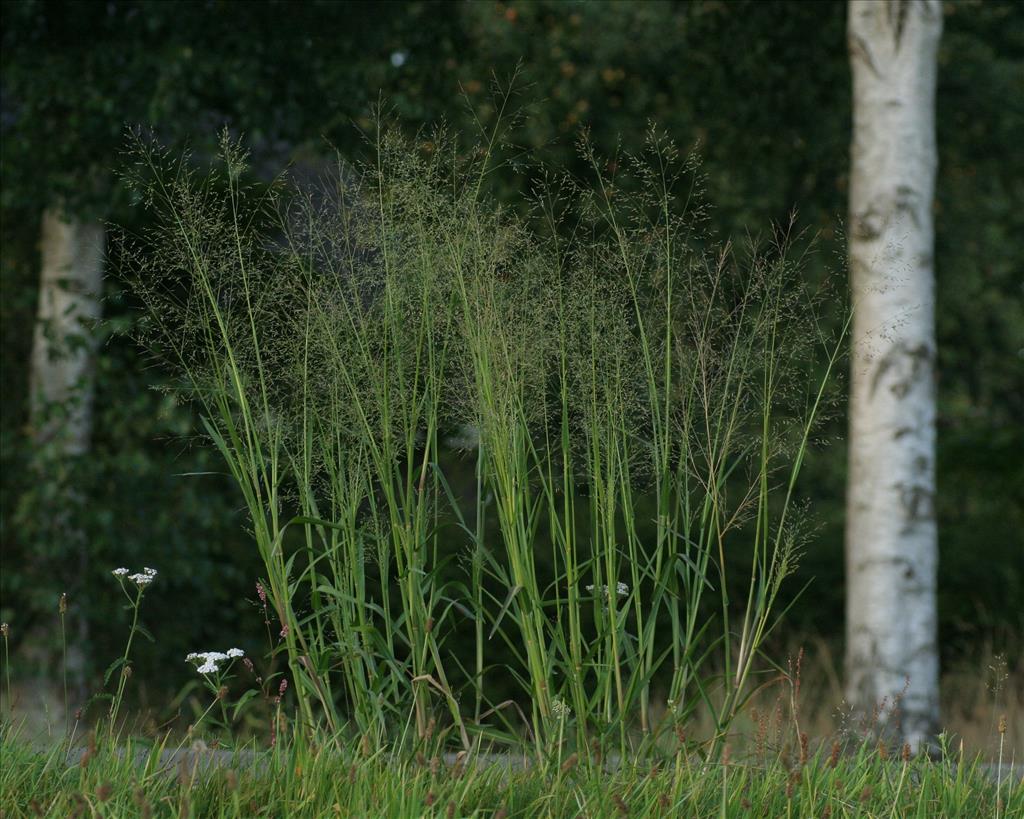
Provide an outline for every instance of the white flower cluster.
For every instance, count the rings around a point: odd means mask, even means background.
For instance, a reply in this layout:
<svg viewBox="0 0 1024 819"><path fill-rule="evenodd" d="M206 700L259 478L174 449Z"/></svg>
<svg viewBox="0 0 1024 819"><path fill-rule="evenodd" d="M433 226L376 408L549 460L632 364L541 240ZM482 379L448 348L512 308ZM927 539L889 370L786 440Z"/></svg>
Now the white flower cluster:
<svg viewBox="0 0 1024 819"><path fill-rule="evenodd" d="M621 581L617 583L615 591L618 596L623 597L628 596L630 591L629 586L625 583ZM599 592L606 597L609 596L609 588L607 585L603 585L598 588ZM588 592L593 592L596 587L592 584L585 587Z"/></svg>
<svg viewBox="0 0 1024 819"><path fill-rule="evenodd" d="M186 662L191 662L196 664L198 672L204 674L217 673L220 669L220 664L228 660L238 658L244 657L244 652L240 649L236 648L232 648L225 652L219 652L215 651L207 652L195 652L189 653L186 657Z"/></svg>
<svg viewBox="0 0 1024 819"><path fill-rule="evenodd" d="M569 717L573 713L571 708L563 699L556 697L552 701L552 711L555 717L560 720L563 720Z"/></svg>
<svg viewBox="0 0 1024 819"><path fill-rule="evenodd" d="M157 570L147 567L141 573L131 573L129 569L122 567L113 570L112 574L120 579L125 577L141 588L146 586L152 582L158 573Z"/></svg>

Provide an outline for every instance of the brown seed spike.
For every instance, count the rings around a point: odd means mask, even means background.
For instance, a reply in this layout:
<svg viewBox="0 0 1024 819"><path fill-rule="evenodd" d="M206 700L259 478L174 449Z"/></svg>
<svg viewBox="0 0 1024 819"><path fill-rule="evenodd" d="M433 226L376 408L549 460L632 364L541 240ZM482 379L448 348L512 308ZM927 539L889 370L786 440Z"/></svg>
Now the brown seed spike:
<svg viewBox="0 0 1024 819"><path fill-rule="evenodd" d="M453 764L450 769L450 774L453 779L460 779L464 772L464 763L466 752L462 750L457 756Z"/></svg>

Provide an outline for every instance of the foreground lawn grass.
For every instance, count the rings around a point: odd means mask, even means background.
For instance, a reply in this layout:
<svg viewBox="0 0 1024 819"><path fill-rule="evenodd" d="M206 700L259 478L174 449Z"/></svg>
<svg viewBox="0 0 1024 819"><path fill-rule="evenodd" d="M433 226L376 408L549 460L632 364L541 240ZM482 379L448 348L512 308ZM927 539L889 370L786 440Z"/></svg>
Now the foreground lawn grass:
<svg viewBox="0 0 1024 819"><path fill-rule="evenodd" d="M813 755L805 765L786 766L781 759L765 764L738 762L704 765L698 760L679 757L651 770L586 768L571 758L542 770L492 761L466 764L452 759L400 758L382 752L371 758L302 746L216 757L218 765L202 765L195 754L181 754L169 762L164 748L129 743L116 749L96 749L68 758L65 746L41 754L18 740L4 740L1 780L2 816L179 817L303 816L386 817L655 817L755 816L776 817L1017 817L1024 816L1024 788L1018 776L997 778L976 764L885 757L867 748L852 756Z"/></svg>

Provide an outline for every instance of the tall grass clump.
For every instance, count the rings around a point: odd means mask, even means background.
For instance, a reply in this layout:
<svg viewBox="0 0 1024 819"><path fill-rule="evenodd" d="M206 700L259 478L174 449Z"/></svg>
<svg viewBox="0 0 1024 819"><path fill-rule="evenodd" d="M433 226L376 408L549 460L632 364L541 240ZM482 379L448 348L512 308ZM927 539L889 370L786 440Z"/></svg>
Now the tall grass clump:
<svg viewBox="0 0 1024 819"><path fill-rule="evenodd" d="M156 216L153 230L125 248L136 289L145 307L144 342L179 375L180 396L194 401L244 500L296 696L300 730L351 731L366 748L452 744L462 749L526 743L539 758L599 760L605 755L677 751L696 708L711 714L715 730L702 748L717 754L765 665L761 646L778 619L781 586L795 565L804 530L795 484L836 363L838 340L827 338L817 318L818 305L785 238L738 253L705 235L698 168L655 130L639 154L606 162L583 140L580 148L591 174L538 186L523 217L488 198L488 176L506 169L494 159L495 138L468 148L441 129L424 142L381 127L368 164L340 164L319 186L246 185L244 152L225 138L222 171L203 174L139 139L130 181ZM455 432L474 451L474 488L466 493L449 481L444 441Z"/></svg>

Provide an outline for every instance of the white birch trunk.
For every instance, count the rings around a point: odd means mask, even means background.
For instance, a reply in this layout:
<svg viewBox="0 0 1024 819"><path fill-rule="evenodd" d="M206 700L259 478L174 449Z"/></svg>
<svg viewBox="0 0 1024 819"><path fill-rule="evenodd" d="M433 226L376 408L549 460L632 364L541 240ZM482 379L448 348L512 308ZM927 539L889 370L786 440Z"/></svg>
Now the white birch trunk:
<svg viewBox="0 0 1024 819"><path fill-rule="evenodd" d="M60 454L69 456L80 455L88 451L92 425L92 407L94 392L95 344L92 325L101 315L101 291L105 233L102 224L80 221L63 215L57 208L44 211L41 227L41 268L38 313L34 334L31 365L31 413L33 438L37 447L56 447Z"/></svg>
<svg viewBox="0 0 1024 819"><path fill-rule="evenodd" d="M936 601L937 531L934 509L935 479L935 364L933 242L932 210L937 159L935 131L935 94L942 11L940 0L849 0L848 41L853 79L853 125L849 226L849 261L854 312L852 347L846 539L847 603L847 695L854 709L867 714L880 705L887 730L916 748L928 745L938 726L938 673Z"/></svg>
<svg viewBox="0 0 1024 819"><path fill-rule="evenodd" d="M36 510L50 522L50 529L66 548L71 565L45 567L50 571L57 569L64 580L85 576L88 563L88 550L73 511L82 504L79 487L64 485L65 462L88 453L92 432L92 412L95 390L96 335L93 325L100 317L105 231L99 222L86 222L64 215L59 208L50 208L42 215L40 244L41 262L39 301L31 358L30 383L30 424L42 480L61 481L60 508ZM77 633L68 640L67 673L73 687L73 700L84 699L86 655L89 637L86 622L73 598L69 624ZM52 658L44 657L47 665L52 665Z"/></svg>

